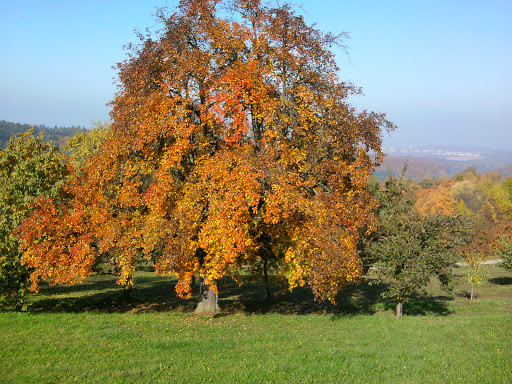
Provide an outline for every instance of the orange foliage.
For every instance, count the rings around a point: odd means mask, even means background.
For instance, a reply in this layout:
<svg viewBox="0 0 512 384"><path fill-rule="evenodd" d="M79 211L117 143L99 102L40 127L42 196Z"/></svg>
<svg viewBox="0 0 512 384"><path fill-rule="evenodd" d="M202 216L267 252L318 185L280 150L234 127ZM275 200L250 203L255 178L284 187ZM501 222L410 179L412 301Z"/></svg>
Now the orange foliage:
<svg viewBox="0 0 512 384"><path fill-rule="evenodd" d="M421 215L426 216L436 215L439 214L445 216L449 216L454 215L457 211L458 202L454 197L451 188L451 182L445 182L434 186L426 190L422 190L418 191L417 198L415 205Z"/></svg>
<svg viewBox="0 0 512 384"><path fill-rule="evenodd" d="M41 278L59 282L73 281L89 274L91 264L101 255L110 255L120 268L120 283L130 280L136 259L142 256L154 258L157 272L174 274L178 277L177 294L189 297L191 277L198 271L213 288L217 279L255 261L265 252L271 252L279 261L291 287L309 283L318 298L333 300L336 294L347 282L357 280L362 273L356 249L359 229L372 227L375 202L365 188L367 179L381 160L381 128L394 128L381 114L356 111L347 105L346 98L357 89L340 81L330 46L339 43L340 36L326 34L309 26L287 6L271 9L254 0L234 0L232 20L216 16L220 1L181 1L177 13L161 17L165 27L157 39L145 39L129 59L118 65L121 89L112 103L112 136L68 185L74 200L58 204L51 201L40 201L41 208L23 227L25 262L35 269L32 278L35 287Z"/></svg>

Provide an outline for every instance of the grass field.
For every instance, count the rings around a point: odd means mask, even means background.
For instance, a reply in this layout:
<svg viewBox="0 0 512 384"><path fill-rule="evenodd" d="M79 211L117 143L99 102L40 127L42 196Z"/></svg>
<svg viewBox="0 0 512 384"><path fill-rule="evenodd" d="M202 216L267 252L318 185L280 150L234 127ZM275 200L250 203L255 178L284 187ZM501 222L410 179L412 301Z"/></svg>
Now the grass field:
<svg viewBox="0 0 512 384"><path fill-rule="evenodd" d="M512 383L512 274L498 267L488 266L489 280L478 289L478 299L471 303L467 298L469 285L461 283L449 297L442 294L434 283L429 289L430 295L406 304L404 318L396 322L393 313L394 304L379 297L384 286L379 284L350 286L339 296L339 305L315 304L308 290L302 289L278 296L272 304L266 304L264 291L249 283L239 288L229 280L220 285L222 315L213 318L193 316L194 302L176 299L172 289L173 280L145 272L138 273L132 302L125 301L122 291L110 276L95 276L76 286L43 287L40 294L29 297L29 313L15 313L4 302L0 316L0 383L352 383Z"/></svg>

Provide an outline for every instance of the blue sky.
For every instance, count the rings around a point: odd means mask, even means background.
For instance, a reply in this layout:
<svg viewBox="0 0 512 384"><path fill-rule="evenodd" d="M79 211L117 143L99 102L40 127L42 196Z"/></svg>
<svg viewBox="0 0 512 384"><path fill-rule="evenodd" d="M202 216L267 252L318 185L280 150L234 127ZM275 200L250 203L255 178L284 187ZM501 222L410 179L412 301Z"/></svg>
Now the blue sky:
<svg viewBox="0 0 512 384"><path fill-rule="evenodd" d="M387 1L368 0L350 1L318 0L297 0L307 21L326 31L348 32L351 38L345 41L349 55L337 52L341 78L362 87L365 95L349 100L359 108L387 113L389 119L398 124L398 130L384 138L387 145L463 145L512 149L512 1L431 0ZM114 80L117 72L111 67L127 57L122 45L138 41L133 29L155 28L155 19L152 15L156 8L177 5L177 0L101 0L36 1L20 0L0 0L0 120L54 126L91 125L93 121L108 119L108 104L116 91Z"/></svg>

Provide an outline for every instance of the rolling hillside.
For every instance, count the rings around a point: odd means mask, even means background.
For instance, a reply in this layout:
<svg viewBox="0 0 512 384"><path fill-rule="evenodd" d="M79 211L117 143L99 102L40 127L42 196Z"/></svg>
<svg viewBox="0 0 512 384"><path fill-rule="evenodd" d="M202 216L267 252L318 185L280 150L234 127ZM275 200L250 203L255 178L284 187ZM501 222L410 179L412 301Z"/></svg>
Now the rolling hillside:
<svg viewBox="0 0 512 384"><path fill-rule="evenodd" d="M469 167L474 167L480 174L496 171L500 172L504 177L512 176L512 150L506 150L464 148L436 147L427 147L429 148L386 149L388 154L381 165L374 174L382 181L387 178L390 172L395 176L399 175L406 163L408 164L407 177L418 180L428 178L436 179L436 178L453 176L463 171Z"/></svg>

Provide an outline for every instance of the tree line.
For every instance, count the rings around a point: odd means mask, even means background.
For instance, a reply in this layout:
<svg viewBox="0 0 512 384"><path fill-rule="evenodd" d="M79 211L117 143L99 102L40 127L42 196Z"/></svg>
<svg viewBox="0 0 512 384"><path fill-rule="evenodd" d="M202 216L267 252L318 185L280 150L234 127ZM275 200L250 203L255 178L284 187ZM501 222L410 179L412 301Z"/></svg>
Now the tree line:
<svg viewBox="0 0 512 384"><path fill-rule="evenodd" d="M308 285L317 299L336 303L336 294L348 284L358 282L369 265L392 282L388 294L397 300L397 315L401 315L402 303L423 287L434 274L449 288L454 257L463 249L481 245L477 223L502 218L489 187L471 195L470 187L432 183L430 194L400 178L390 178L383 186L370 177L382 160L382 132L396 128L383 114L356 110L347 99L361 90L340 80L331 47L342 44L344 35L325 33L308 24L288 5L272 7L257 0L182 1L174 13L158 13L163 29L155 36L141 36L140 45L133 45L128 59L118 65L120 90L112 103L111 123L73 136L61 151L30 132L12 137L6 149L1 151L0 206L2 210L0 276L4 288L23 290L28 275L31 290L37 291L42 280L55 284L78 283L102 267L116 272L117 282L130 292L138 263L151 260L157 273L177 276L176 294L189 299L197 275L200 281L198 312L218 313L218 281L226 275L236 279L245 272L264 283L271 299L270 276L291 288ZM437 211L428 211L420 202L436 194ZM456 205L444 195L448 189Z"/></svg>
<svg viewBox="0 0 512 384"><path fill-rule="evenodd" d="M62 127L48 127L44 125L34 125L11 122L0 120L0 148L6 148L7 145L11 136L14 135L22 134L27 131L32 127L35 134L44 133L44 141L50 141L57 145L61 145L65 139L85 131L85 128L80 126Z"/></svg>

